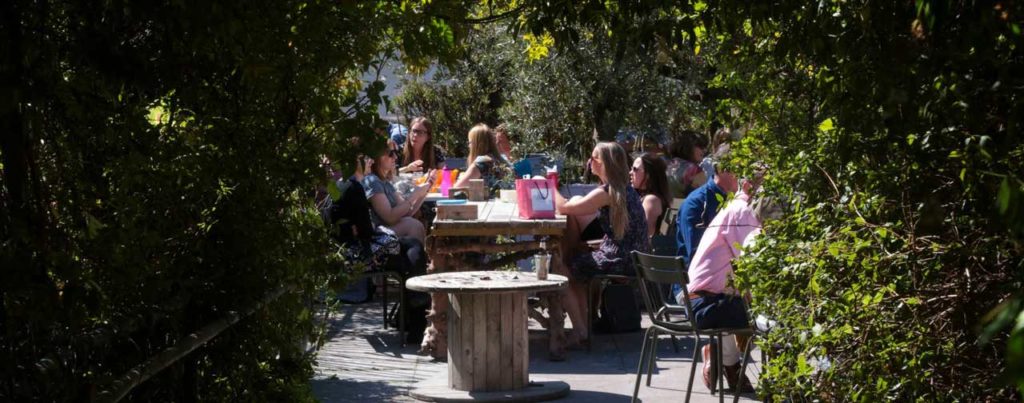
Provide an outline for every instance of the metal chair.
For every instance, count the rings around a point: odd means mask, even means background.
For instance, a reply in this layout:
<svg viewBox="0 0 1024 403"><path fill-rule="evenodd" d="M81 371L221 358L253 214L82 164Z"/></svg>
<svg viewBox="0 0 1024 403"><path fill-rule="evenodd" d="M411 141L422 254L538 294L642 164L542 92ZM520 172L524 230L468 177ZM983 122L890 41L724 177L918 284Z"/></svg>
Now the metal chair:
<svg viewBox="0 0 1024 403"><path fill-rule="evenodd" d="M400 342L400 346L404 347L406 343L406 339L405 318L407 305L405 283L405 278L403 274L397 271L373 271L362 274L365 276L369 276L373 278L381 277L382 289L382 314L383 326L385 330L389 327L389 319L393 317L397 314L398 318L397 322ZM389 278L393 278L398 281L399 300L393 307L389 306L388 291Z"/></svg>
<svg viewBox="0 0 1024 403"><path fill-rule="evenodd" d="M666 210L663 215L657 234L658 235L674 237L676 232L676 228L678 220L678 214L685 199L679 198L674 198L670 206Z"/></svg>
<svg viewBox="0 0 1024 403"><path fill-rule="evenodd" d="M742 351L741 375L746 372L748 351L754 336L753 328L697 329L692 320L692 307L688 299L681 305L668 302L664 293L651 291L659 289L658 285L678 283L683 285L683 292L687 295L688 276L683 258L674 256L659 256L633 251L632 255L641 291L651 325L646 331L638 365L637 376L632 401L636 401L645 364L647 375L646 385L650 386L659 335L664 334L678 336L693 336L695 340L694 345L694 354L687 389L686 402L690 400L700 344L702 336L716 337L720 346L724 335L750 336ZM721 348L717 348L717 375L718 391L723 391L724 387ZM734 402L738 401L740 384L738 381L734 391ZM681 313L685 315L682 319L671 319L670 313ZM720 401L724 401L724 393L719 393ZM684 312L678 312L680 306Z"/></svg>

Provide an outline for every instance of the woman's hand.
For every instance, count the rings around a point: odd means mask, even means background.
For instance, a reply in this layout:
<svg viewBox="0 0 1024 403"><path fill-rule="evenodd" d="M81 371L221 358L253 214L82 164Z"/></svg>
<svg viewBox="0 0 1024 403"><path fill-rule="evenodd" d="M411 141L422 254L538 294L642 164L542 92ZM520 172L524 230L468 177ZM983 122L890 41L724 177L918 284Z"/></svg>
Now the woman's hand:
<svg viewBox="0 0 1024 403"><path fill-rule="evenodd" d="M406 166L401 168L400 172L406 173L419 172L423 171L423 160L416 160Z"/></svg>
<svg viewBox="0 0 1024 403"><path fill-rule="evenodd" d="M430 169L425 175L425 180L422 184L417 186L414 191L414 194L421 198L425 198L433 184L436 176L437 175L436 170Z"/></svg>
<svg viewBox="0 0 1024 403"><path fill-rule="evenodd" d="M373 164L374 160L371 158L361 154L357 157L356 166L356 170L354 174L356 180L361 182L365 175L372 173L371 168Z"/></svg>

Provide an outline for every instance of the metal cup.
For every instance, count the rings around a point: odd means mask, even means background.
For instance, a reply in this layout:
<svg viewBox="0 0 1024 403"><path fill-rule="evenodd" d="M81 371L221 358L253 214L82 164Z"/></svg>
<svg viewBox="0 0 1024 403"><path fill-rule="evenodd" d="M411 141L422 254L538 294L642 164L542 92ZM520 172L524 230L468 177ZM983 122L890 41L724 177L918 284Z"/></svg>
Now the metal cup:
<svg viewBox="0 0 1024 403"><path fill-rule="evenodd" d="M534 256L534 264L536 276L538 280L546 280L548 276L550 264L551 255L547 254L539 254Z"/></svg>

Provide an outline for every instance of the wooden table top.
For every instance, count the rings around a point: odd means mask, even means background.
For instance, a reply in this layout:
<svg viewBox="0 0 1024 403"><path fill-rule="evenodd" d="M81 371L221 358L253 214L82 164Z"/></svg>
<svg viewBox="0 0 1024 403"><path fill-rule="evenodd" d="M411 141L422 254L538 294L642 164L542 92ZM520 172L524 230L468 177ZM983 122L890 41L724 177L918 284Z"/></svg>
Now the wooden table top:
<svg viewBox="0 0 1024 403"><path fill-rule="evenodd" d="M519 219L518 203L505 203L496 198L485 202L467 202L467 204L478 206L478 218L474 220L451 220L434 218L432 234L436 236L486 236L509 235L552 235L559 236L563 235L567 224L565 215L556 215L554 219Z"/></svg>
<svg viewBox="0 0 1024 403"><path fill-rule="evenodd" d="M491 294L517 292L516 293L550 291L565 288L568 284L568 279L563 275L549 274L547 280L537 280L535 273L529 272L507 271L464 271L462 272L449 272L430 274L409 278L406 283L406 287L413 290L428 292L487 293Z"/></svg>

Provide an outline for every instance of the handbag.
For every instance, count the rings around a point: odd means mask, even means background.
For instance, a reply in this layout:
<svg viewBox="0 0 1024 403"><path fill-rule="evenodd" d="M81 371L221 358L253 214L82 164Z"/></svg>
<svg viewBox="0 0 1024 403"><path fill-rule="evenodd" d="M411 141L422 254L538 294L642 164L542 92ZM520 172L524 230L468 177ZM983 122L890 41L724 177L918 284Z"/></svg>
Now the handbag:
<svg viewBox="0 0 1024 403"><path fill-rule="evenodd" d="M555 219L555 185L553 180L543 179L517 179L515 183L518 203L519 217L525 219Z"/></svg>
<svg viewBox="0 0 1024 403"><path fill-rule="evenodd" d="M641 315L639 306L636 302L636 297L633 286L629 284L618 284L614 283L606 285L602 293L602 304L600 308L600 317L595 324L595 330L604 333L617 333L637 331L641 329Z"/></svg>

